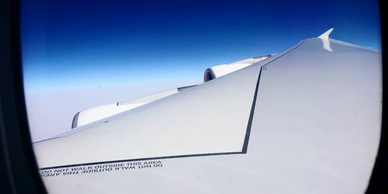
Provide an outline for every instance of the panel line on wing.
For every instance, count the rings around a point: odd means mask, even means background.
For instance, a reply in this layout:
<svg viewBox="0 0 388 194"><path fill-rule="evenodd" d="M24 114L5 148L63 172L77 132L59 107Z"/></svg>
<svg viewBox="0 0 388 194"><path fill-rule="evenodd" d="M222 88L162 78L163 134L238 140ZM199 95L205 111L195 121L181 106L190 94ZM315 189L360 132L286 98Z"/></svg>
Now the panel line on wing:
<svg viewBox="0 0 388 194"><path fill-rule="evenodd" d="M274 61L275 61L280 58L286 54L299 47L304 41L303 39L300 43L291 49L284 53L279 56L261 67L260 70L258 77L258 78L255 91L253 100L250 113L249 119L248 121L246 133L243 146L242 153L247 153L251 129L254 116L254 112L256 104L256 101L258 93L260 83L261 75L264 67L266 70L266 66Z"/></svg>
<svg viewBox="0 0 388 194"><path fill-rule="evenodd" d="M247 151L249 140L250 134L252 123L253 118L254 116L254 112L256 104L256 102L259 86L262 70L263 67L261 67L260 70L257 82L255 91L253 100L252 105L248 122L247 127L245 138L242 150L242 153L247 153Z"/></svg>

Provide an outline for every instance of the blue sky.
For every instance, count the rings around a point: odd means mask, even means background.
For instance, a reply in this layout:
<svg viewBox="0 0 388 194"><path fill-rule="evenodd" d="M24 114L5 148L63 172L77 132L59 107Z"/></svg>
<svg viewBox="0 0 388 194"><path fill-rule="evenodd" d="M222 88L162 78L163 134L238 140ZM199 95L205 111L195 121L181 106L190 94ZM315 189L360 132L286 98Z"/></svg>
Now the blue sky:
<svg viewBox="0 0 388 194"><path fill-rule="evenodd" d="M84 0L22 0L22 53L25 89L29 91L81 87L94 87L130 83L172 81L193 79L202 80L204 70L208 67L252 57L280 52L292 46L302 39L317 36L333 26L332 38L380 50L380 36L378 2L371 0L323 1L276 1L271 0L265 1L233 1L229 0L219 1L196 1L190 0L170 1Z"/></svg>

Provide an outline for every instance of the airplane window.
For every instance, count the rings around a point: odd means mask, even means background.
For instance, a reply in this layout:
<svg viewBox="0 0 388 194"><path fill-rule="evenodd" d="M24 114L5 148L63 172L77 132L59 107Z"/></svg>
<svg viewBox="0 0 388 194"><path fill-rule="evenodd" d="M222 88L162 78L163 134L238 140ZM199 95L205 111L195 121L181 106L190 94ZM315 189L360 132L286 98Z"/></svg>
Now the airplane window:
<svg viewBox="0 0 388 194"><path fill-rule="evenodd" d="M380 25L377 1L327 1L318 3L314 1L189 1L55 0L21 0L21 28L23 76L28 116L34 150L41 176L49 193L235 193L364 193L368 185L379 146L382 105L382 87Z"/></svg>

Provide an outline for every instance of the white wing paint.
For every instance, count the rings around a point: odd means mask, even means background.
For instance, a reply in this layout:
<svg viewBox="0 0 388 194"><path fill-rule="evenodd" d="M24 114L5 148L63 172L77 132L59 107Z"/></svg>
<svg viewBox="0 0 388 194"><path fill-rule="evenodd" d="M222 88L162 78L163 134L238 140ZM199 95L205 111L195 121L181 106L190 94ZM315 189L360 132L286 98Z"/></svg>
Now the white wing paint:
<svg viewBox="0 0 388 194"><path fill-rule="evenodd" d="M381 78L381 53L320 36L320 38L305 39L290 49L229 74L153 102L77 128L70 132L49 140L34 144L35 152L48 191L54 193L250 193L365 193L377 153L380 135L382 93ZM116 169L113 165L133 165L139 167L150 160L163 165L142 169ZM65 175L73 168L85 168L77 174ZM330 51L321 42L326 40L330 46ZM106 170L98 171L105 166Z"/></svg>

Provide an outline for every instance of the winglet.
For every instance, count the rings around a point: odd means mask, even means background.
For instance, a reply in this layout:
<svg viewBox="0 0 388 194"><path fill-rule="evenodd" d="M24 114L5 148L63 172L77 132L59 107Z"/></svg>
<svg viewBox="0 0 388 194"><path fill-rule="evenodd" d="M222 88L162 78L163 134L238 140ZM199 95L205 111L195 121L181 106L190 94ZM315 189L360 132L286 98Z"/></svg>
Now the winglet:
<svg viewBox="0 0 388 194"><path fill-rule="evenodd" d="M329 38L330 33L332 32L334 28L331 28L324 33L317 37L324 40L328 40Z"/></svg>

